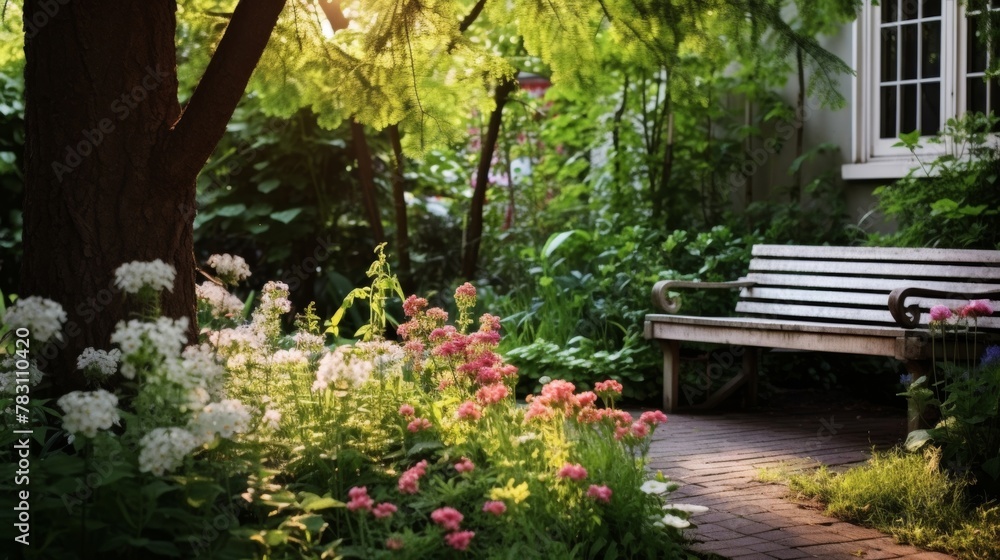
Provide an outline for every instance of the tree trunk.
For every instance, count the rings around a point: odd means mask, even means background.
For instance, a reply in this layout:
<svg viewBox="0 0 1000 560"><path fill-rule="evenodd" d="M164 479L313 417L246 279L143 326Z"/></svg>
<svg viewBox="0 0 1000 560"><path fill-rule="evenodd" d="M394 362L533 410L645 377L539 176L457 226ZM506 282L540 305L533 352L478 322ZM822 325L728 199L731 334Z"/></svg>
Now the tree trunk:
<svg viewBox="0 0 1000 560"><path fill-rule="evenodd" d="M61 303L69 316L61 341L35 352L40 368L53 375L55 395L84 386L74 360L85 347L107 348L114 326L130 313L113 281L113 270L126 261L160 259L176 268L177 274L173 291L161 298L164 316L189 319L191 340L196 336L194 281L193 220L195 213L195 178L222 134L265 44L285 0L241 2L185 114L179 120L175 50L176 4L170 0L132 0L113 3L79 0L66 4L27 0L25 4L26 37L24 256L19 290L22 296L40 295Z"/></svg>
<svg viewBox="0 0 1000 560"><path fill-rule="evenodd" d="M502 112L510 94L514 91L516 84L513 80L503 80L497 87L495 93L495 107L490 116L486 136L482 142L477 174L466 227L463 238L463 251L462 274L465 279L473 280L477 270L479 253L483 228L483 216L489 173L502 122Z"/></svg>
<svg viewBox="0 0 1000 560"><path fill-rule="evenodd" d="M385 234L378 205L377 190L374 179L374 171L371 151L367 141L364 126L352 118L350 126L352 135L352 141L358 166L359 180L362 192L362 199L375 243L380 244L385 241Z"/></svg>
<svg viewBox="0 0 1000 560"><path fill-rule="evenodd" d="M393 152L395 165L392 175L392 185L396 227L396 253L398 257L400 279L405 292L410 294L414 289L410 258L407 209L405 199L404 169L405 163L404 155L402 150L398 126L394 124L387 127L387 132Z"/></svg>
<svg viewBox="0 0 1000 560"><path fill-rule="evenodd" d="M795 161L802 156L804 147L804 121L803 117L805 109L805 80L802 48L799 46L796 50L797 76L799 88L796 107L796 118L799 125L796 129L795 151L794 155ZM801 162L795 173L790 198L791 203L798 203L801 197L802 179L802 165Z"/></svg>

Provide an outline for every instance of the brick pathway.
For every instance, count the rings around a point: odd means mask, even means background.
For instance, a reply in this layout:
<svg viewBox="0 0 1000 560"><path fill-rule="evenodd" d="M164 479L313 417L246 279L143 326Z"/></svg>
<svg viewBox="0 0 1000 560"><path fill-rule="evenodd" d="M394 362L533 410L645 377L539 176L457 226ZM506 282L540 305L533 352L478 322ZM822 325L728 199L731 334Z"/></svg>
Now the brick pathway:
<svg viewBox="0 0 1000 560"><path fill-rule="evenodd" d="M656 432L649 456L651 470L659 470L683 486L671 495L672 502L705 505L710 511L692 517L698 528L685 531L697 544L692 548L737 560L814 558L835 559L949 559L953 557L895 543L894 538L823 515L820 511L782 499L788 489L782 485L757 482L757 469L767 467L805 468L819 465L841 466L864 461L871 446L888 447L905 437L904 412L895 410L892 415L829 408L823 411L692 414L671 414L667 424Z"/></svg>

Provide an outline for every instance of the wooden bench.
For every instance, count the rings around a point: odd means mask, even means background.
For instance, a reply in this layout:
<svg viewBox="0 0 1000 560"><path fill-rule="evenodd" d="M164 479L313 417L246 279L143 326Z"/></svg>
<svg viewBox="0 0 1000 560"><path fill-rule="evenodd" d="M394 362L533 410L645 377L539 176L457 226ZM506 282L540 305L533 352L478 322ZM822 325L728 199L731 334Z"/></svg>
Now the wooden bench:
<svg viewBox="0 0 1000 560"><path fill-rule="evenodd" d="M755 245L747 275L734 282L715 283L665 280L653 287L653 301L668 314L645 315L644 338L660 342L664 355L664 377L663 410L674 411L679 405L680 344L685 341L739 346L731 355L742 359L742 367L738 375L718 389L701 406L711 408L745 386L750 404L755 403L759 348L818 351L892 357L903 362L915 379L929 371L932 350L928 310L935 305L945 305L953 309L967 304L970 299L989 299L996 310L1000 299L1000 251L944 249ZM740 289L735 312L740 316L720 318L676 315L680 305L676 290L689 289ZM987 336L1000 333L1000 316L978 318L977 330Z"/></svg>

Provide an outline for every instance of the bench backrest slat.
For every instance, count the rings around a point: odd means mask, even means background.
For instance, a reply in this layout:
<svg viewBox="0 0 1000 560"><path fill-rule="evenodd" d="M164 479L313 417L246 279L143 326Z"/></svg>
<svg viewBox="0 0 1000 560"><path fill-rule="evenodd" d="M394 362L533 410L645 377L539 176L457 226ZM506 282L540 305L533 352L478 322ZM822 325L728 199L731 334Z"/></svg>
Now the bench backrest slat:
<svg viewBox="0 0 1000 560"><path fill-rule="evenodd" d="M772 257L802 259L888 261L911 262L933 262L946 261L955 263L1000 264L1000 251L955 249L874 247L803 246L799 245L757 245L752 248L752 257Z"/></svg>
<svg viewBox="0 0 1000 560"><path fill-rule="evenodd" d="M934 279L967 279L1000 280L1000 265L996 268L983 268L977 265L959 266L948 264L910 264L876 261L827 261L753 258L750 265L750 272L779 272L810 273L853 276L877 274L884 277L897 277L911 279L921 278Z"/></svg>
<svg viewBox="0 0 1000 560"><path fill-rule="evenodd" d="M896 288L919 287L947 292L980 292L1000 290L1000 251L850 247L834 247L757 245L752 249L753 256L746 279L756 283L755 287L742 289L736 312L743 316L811 321L897 326L887 308L889 293ZM953 309L964 305L969 301L958 295L940 298L909 298L905 304L918 306L922 310L921 325L930 320L926 312L934 305L945 305ZM979 319L977 325L979 329L1000 331L1000 311L997 316ZM1000 303L993 301L993 306L1000 309Z"/></svg>

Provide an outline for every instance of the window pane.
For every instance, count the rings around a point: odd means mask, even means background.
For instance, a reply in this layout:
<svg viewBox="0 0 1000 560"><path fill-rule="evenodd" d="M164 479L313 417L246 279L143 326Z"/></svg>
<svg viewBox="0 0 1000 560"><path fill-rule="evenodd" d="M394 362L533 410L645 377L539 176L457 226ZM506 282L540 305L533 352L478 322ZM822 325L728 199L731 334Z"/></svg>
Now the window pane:
<svg viewBox="0 0 1000 560"><path fill-rule="evenodd" d="M967 72L981 72L985 70L987 65L987 48L982 44L980 25L977 16L968 17L967 54Z"/></svg>
<svg viewBox="0 0 1000 560"><path fill-rule="evenodd" d="M940 128L941 111L940 84L936 82L924 83L920 86L921 97L920 118L922 135L932 135L938 133Z"/></svg>
<svg viewBox="0 0 1000 560"><path fill-rule="evenodd" d="M897 102L896 95L896 86L881 86L880 103L880 138L897 138L896 121Z"/></svg>
<svg viewBox="0 0 1000 560"><path fill-rule="evenodd" d="M918 78L918 37L917 33L919 28L918 24L900 25L901 36L899 57L902 63L902 79L914 79Z"/></svg>
<svg viewBox="0 0 1000 560"><path fill-rule="evenodd" d="M925 0L923 3L923 18L941 16L941 10L942 0Z"/></svg>
<svg viewBox="0 0 1000 560"><path fill-rule="evenodd" d="M917 129L918 101L918 88L917 84L907 84L900 86L900 133L908 133Z"/></svg>
<svg viewBox="0 0 1000 560"><path fill-rule="evenodd" d="M882 82L895 81L897 77L897 28L893 27L891 28L886 28L882 30L881 50L881 66Z"/></svg>
<svg viewBox="0 0 1000 560"><path fill-rule="evenodd" d="M987 110L986 87L986 83L982 77L969 77L967 80L967 91L966 110L970 112L984 112Z"/></svg>
<svg viewBox="0 0 1000 560"><path fill-rule="evenodd" d="M921 73L923 78L940 77L941 67L941 21L925 22L921 25L922 37L922 63Z"/></svg>
<svg viewBox="0 0 1000 560"><path fill-rule="evenodd" d="M893 22L897 20L898 0L886 0L882 2L882 13L881 22Z"/></svg>
<svg viewBox="0 0 1000 560"><path fill-rule="evenodd" d="M902 0L901 4L902 20L909 20L916 19L918 16L919 1L915 0Z"/></svg>

